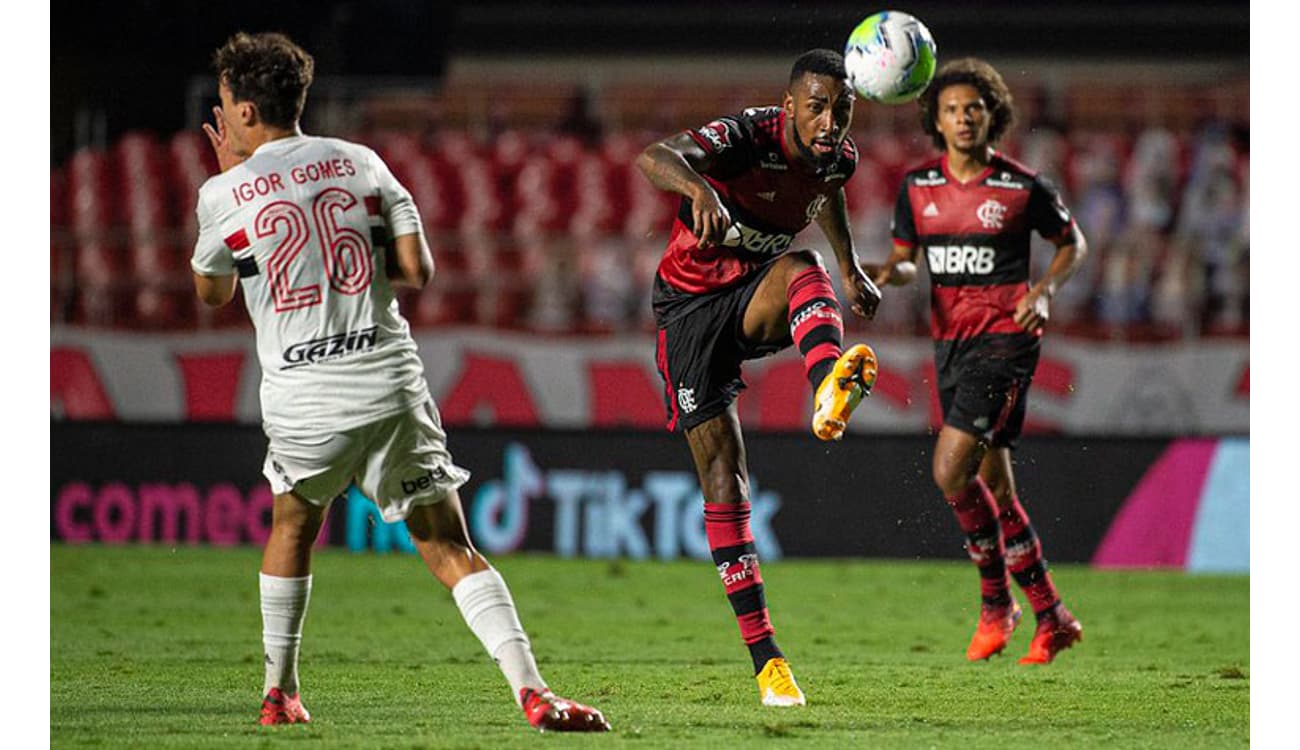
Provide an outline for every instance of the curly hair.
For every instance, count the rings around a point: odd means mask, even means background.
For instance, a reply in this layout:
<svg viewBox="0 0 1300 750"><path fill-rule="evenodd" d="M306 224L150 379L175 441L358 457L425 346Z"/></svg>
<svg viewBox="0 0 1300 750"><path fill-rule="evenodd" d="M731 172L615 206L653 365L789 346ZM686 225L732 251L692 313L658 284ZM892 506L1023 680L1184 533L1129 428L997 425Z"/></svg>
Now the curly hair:
<svg viewBox="0 0 1300 750"><path fill-rule="evenodd" d="M307 92L314 78L314 58L281 33L252 33L238 32L213 54L212 63L220 81L227 84L235 101L252 101L256 106L260 118L268 124L286 128L294 126L302 115Z"/></svg>
<svg viewBox="0 0 1300 750"><path fill-rule="evenodd" d="M847 79L847 74L845 68L843 56L833 50L822 48L808 50L800 55L795 61L792 67L789 82L792 87L806 72L816 75L825 75L838 79Z"/></svg>
<svg viewBox="0 0 1300 750"><path fill-rule="evenodd" d="M998 71L986 62L975 58L963 58L947 63L941 67L919 101L919 118L923 131L930 136L936 147L941 150L946 149L946 142L935 123L939 110L938 100L943 90L949 86L965 84L975 87L979 92L989 112L991 119L988 134L989 144L997 144L1016 120L1012 95Z"/></svg>

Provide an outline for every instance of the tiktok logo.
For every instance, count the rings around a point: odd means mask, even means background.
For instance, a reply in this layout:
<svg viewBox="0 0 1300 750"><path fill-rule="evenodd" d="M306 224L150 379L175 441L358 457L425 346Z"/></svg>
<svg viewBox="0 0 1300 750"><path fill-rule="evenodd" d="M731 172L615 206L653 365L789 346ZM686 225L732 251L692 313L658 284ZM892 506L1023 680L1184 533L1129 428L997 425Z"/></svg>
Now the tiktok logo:
<svg viewBox="0 0 1300 750"><path fill-rule="evenodd" d="M694 471L647 471L634 483L622 470L562 468L544 469L538 467L526 447L514 442L505 447L502 477L485 481L476 491L466 511L470 532L480 548L493 555L521 549L530 527L530 516L540 515L551 538L546 548L561 557L610 558L624 556L633 559L711 559L712 553L704 526L703 501ZM769 561L781 558L782 550L771 522L783 503L777 492L760 488L756 476L750 475L751 528L756 552L742 555L731 567L742 578L756 574L760 554Z"/></svg>

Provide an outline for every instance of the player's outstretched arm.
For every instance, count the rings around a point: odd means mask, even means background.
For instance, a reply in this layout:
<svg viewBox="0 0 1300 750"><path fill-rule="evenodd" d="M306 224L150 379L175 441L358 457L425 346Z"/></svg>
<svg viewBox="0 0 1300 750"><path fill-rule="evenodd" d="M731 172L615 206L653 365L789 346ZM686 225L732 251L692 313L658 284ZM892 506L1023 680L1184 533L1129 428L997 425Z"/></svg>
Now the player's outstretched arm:
<svg viewBox="0 0 1300 750"><path fill-rule="evenodd" d="M881 298L880 291L862 268L855 249L849 223L845 195L842 188L835 192L816 218L818 224L833 249L839 265L845 292L850 300L850 308L856 314L868 320L873 318Z"/></svg>
<svg viewBox="0 0 1300 750"><path fill-rule="evenodd" d="M711 157L688 134L682 133L649 145L639 156L636 165L656 188L685 196L692 201L693 225L692 229L702 248L721 243L731 222L729 213L714 190L701 175L707 172L712 162Z"/></svg>
<svg viewBox="0 0 1300 750"><path fill-rule="evenodd" d="M389 280L395 285L423 289L434 276L435 267L431 252L423 235L418 232L396 236L386 258L386 267Z"/></svg>
<svg viewBox="0 0 1300 750"><path fill-rule="evenodd" d="M237 281L236 274L213 276L193 273L197 296L208 306L217 307L227 304L233 299Z"/></svg>
<svg viewBox="0 0 1300 750"><path fill-rule="evenodd" d="M916 278L917 270L915 263L918 249L895 241L892 253L883 264L867 263L862 265L863 270L869 275L877 286L882 287L887 285L902 286L912 282Z"/></svg>
<svg viewBox="0 0 1300 750"><path fill-rule="evenodd" d="M1087 254L1087 244L1082 232L1075 226L1059 245L1047 272L1040 280L1031 286L1027 294L1018 301L1014 321L1026 331L1034 331L1041 327L1050 318L1050 299L1056 292L1080 267Z"/></svg>

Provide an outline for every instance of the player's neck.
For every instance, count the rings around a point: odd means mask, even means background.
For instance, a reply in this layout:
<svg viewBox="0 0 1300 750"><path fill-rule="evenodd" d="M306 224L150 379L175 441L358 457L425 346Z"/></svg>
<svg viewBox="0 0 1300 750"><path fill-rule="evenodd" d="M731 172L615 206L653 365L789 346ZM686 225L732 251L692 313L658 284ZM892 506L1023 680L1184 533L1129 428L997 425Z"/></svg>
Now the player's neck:
<svg viewBox="0 0 1300 750"><path fill-rule="evenodd" d="M248 150L250 154L262 145L275 140L302 135L301 127L296 124L289 128L285 128L274 126L260 125L250 130L248 140Z"/></svg>
<svg viewBox="0 0 1300 750"><path fill-rule="evenodd" d="M947 152L947 167L952 176L964 183L979 176L991 163L993 152L991 148L987 146L968 150L950 148Z"/></svg>

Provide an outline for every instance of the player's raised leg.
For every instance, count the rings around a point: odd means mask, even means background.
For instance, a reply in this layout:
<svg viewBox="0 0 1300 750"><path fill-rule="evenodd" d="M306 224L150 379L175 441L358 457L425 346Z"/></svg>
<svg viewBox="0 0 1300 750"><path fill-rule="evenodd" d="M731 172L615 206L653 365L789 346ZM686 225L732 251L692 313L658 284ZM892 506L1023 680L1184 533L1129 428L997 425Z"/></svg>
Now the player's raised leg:
<svg viewBox="0 0 1300 750"><path fill-rule="evenodd" d="M264 725L306 723L311 716L301 703L298 669L302 630L311 591L311 550L323 522L324 508L310 503L291 492L274 496L271 531L265 546L259 580L263 633L265 675L259 723Z"/></svg>
<svg viewBox="0 0 1300 750"><path fill-rule="evenodd" d="M976 631L968 647L967 658L971 660L986 659L1003 651L1021 616L1020 608L1010 594L1004 543L997 517L997 507L991 490L977 472L985 448L979 437L945 424L937 440L933 464L934 479L953 512L966 539L966 548L979 573L981 594L981 611Z"/></svg>
<svg viewBox="0 0 1300 750"><path fill-rule="evenodd" d="M843 320L839 302L819 255L811 250L799 250L783 256L760 285L745 311L744 334L752 341L779 341L787 330L804 361L806 375L814 390L813 433L822 440L835 440L842 437L850 415L874 385L878 367L874 351L864 343L843 350Z"/></svg>
<svg viewBox="0 0 1300 750"><path fill-rule="evenodd" d="M750 526L750 506L745 451L736 407L733 402L723 413L687 430L686 435L692 452L704 497L705 530L713 558L739 626L742 638L750 653L763 704L773 706L803 705L806 699L794 679L786 659L776 643L767 605L758 556Z"/></svg>
<svg viewBox="0 0 1300 750"><path fill-rule="evenodd" d="M1082 626L1063 604L1055 586L1042 553L1042 545L1018 496L1011 464L1010 448L993 448L986 453L980 465L980 476L991 489L998 508L998 519L1005 545L1005 561L1011 576L1024 593L1035 615L1037 626L1028 653L1019 660L1023 664L1050 663L1059 652L1082 640Z"/></svg>
<svg viewBox="0 0 1300 750"><path fill-rule="evenodd" d="M473 546L469 538L458 494L453 488L441 501L413 507L406 521L413 541L427 567L439 581L448 587L469 628L475 634L506 677L516 702L523 710L530 725L541 731L607 731L611 728L599 710L560 697L551 692L538 670L528 637L518 617L512 596L503 578Z"/></svg>

